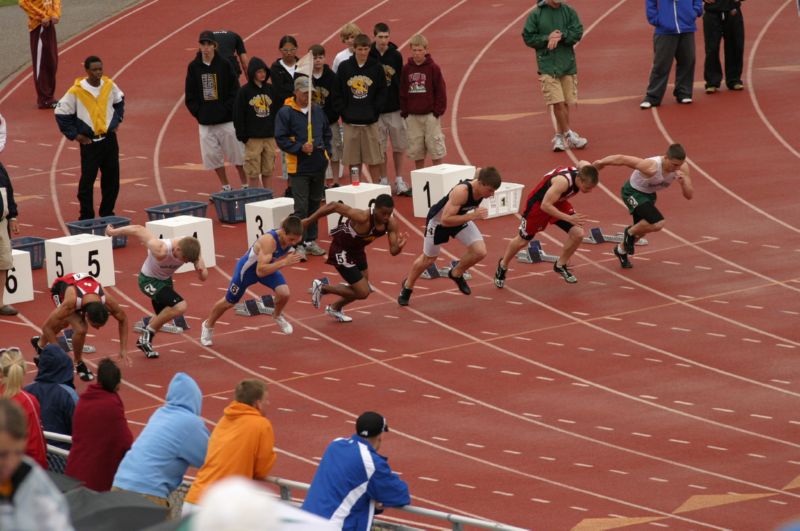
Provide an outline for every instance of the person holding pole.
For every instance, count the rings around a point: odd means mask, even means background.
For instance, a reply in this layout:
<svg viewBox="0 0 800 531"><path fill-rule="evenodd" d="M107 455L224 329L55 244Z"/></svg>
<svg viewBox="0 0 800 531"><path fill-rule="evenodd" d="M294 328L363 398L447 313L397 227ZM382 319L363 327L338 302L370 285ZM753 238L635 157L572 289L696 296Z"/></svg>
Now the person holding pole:
<svg viewBox="0 0 800 531"><path fill-rule="evenodd" d="M294 96L286 99L285 105L277 112L275 126L275 137L277 145L286 155L290 185L293 191L294 205L294 214L302 219L307 218L318 209L323 198L325 174L331 149L331 132L327 118L322 108L311 102L312 83L309 76L301 76L294 80ZM306 225L302 244L295 249L304 260L307 253L317 256L325 255L325 251L317 244L318 227L316 222Z"/></svg>

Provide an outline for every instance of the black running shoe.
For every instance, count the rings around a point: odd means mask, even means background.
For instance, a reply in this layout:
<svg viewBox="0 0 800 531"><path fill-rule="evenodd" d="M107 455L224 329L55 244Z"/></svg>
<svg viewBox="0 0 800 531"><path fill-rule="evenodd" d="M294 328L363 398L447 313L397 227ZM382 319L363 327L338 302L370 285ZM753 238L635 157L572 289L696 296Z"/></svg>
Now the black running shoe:
<svg viewBox="0 0 800 531"><path fill-rule="evenodd" d="M578 279L570 272L566 264L559 267L556 262L553 267L554 272L555 272L562 276L566 282L572 284L577 283Z"/></svg>
<svg viewBox="0 0 800 531"><path fill-rule="evenodd" d="M629 260L627 254L619 252L618 247L614 245L613 251L614 255L620 260L621 267L626 269L633 268L633 266Z"/></svg>
<svg viewBox="0 0 800 531"><path fill-rule="evenodd" d="M463 276L459 277L455 277L452 273L453 269L451 268L448 272L448 277L455 282L458 288L463 294L467 295L471 295L471 290Z"/></svg>
<svg viewBox="0 0 800 531"><path fill-rule="evenodd" d="M402 287L401 292L397 300L398 304L401 306L407 306L413 291L412 289L406 287L406 279L404 279L402 283Z"/></svg>
<svg viewBox="0 0 800 531"><path fill-rule="evenodd" d="M154 336L153 332L145 328L142 332L140 336L137 340L136 346L145 354L148 359L156 358L160 355L153 349L151 342Z"/></svg>
<svg viewBox="0 0 800 531"><path fill-rule="evenodd" d="M632 226L629 226L624 229L623 236L623 246L627 254L631 255L635 255L635 245L636 237L629 234L629 230Z"/></svg>
<svg viewBox="0 0 800 531"><path fill-rule="evenodd" d="M502 267L501 264L502 258L498 262L498 263L494 278L494 283L497 288L503 288L504 286L507 270L507 269Z"/></svg>
<svg viewBox="0 0 800 531"><path fill-rule="evenodd" d="M91 370L89 369L83 361L79 362L81 363L76 364L75 369L81 380L88 382L94 380L95 377Z"/></svg>

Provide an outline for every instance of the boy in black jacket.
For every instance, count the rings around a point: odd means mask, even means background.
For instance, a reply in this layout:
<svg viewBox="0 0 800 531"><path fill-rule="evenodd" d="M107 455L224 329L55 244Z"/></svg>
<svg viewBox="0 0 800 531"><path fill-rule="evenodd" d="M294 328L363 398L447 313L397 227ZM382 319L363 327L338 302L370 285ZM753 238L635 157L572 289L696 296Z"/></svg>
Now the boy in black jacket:
<svg viewBox="0 0 800 531"><path fill-rule="evenodd" d="M378 134L378 119L386 99L386 86L384 70L381 64L369 55L371 42L367 35L361 34L354 39L354 55L340 64L337 73L338 79L334 92L334 105L336 110L340 112L344 126L344 150L342 163L348 166L359 166L363 163L368 165L371 176L376 177L380 174L380 164L384 159L380 149Z"/></svg>
<svg viewBox="0 0 800 531"><path fill-rule="evenodd" d="M215 171L222 185L222 191L231 191L224 165L226 157L237 169L242 185L246 186L247 181L243 168L243 145L237 141L233 121L233 110L235 98L239 89L238 78L231 63L226 59L216 54L216 43L213 31L205 30L199 36L200 49L195 58L188 66L185 84L185 105L200 125L200 145L204 167Z"/></svg>
<svg viewBox="0 0 800 531"><path fill-rule="evenodd" d="M275 115L284 102L277 102L273 95L273 87L268 82L270 73L265 62L257 57L253 57L248 64L248 81L239 91L235 100L233 120L237 139L245 145L244 160L244 170L249 185L267 188L274 169L276 146L274 135L274 127Z"/></svg>
<svg viewBox="0 0 800 531"><path fill-rule="evenodd" d="M312 76L313 90L312 94L313 102L322 108L329 122L332 137L329 163L334 186L339 186L339 175L343 144L342 132L338 124L340 115L334 107L333 93L338 77L325 62L326 54L325 48L319 44L314 44L309 49L313 56L313 69Z"/></svg>

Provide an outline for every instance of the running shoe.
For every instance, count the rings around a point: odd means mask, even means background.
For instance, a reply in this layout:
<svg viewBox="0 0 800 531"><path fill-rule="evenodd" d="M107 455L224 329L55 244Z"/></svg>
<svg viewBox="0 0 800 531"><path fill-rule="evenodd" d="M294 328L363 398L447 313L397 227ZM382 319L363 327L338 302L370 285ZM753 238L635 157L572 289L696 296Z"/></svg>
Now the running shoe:
<svg viewBox="0 0 800 531"><path fill-rule="evenodd" d="M564 135L565 141L571 148L580 149L585 148L588 143L587 139L579 136L576 132L571 130Z"/></svg>
<svg viewBox="0 0 800 531"><path fill-rule="evenodd" d="M626 254L633 255L635 254L635 243L636 239L635 236L630 235L629 230L632 226L629 226L624 229L623 236L623 247L625 250Z"/></svg>
<svg viewBox="0 0 800 531"><path fill-rule="evenodd" d="M345 314L342 310L335 310L332 306L328 305L325 310L327 314L333 317L340 322L351 322L353 319Z"/></svg>
<svg viewBox="0 0 800 531"><path fill-rule="evenodd" d="M452 271L452 267L448 272L448 277L455 282L458 288L463 294L467 295L471 295L471 290L463 276L457 277L453 276Z"/></svg>
<svg viewBox="0 0 800 531"><path fill-rule="evenodd" d="M578 279L570 272L567 265L558 266L557 261L553 267L553 271L557 273L563 277L566 282L572 284L577 283Z"/></svg>
<svg viewBox="0 0 800 531"><path fill-rule="evenodd" d="M320 307L321 297L323 295L322 290L323 281L319 279L315 279L312 281L311 292L311 301L313 306L318 309Z"/></svg>
<svg viewBox="0 0 800 531"><path fill-rule="evenodd" d="M409 197L413 194L410 188L407 184L402 178L403 177L398 177L395 184L396 190L397 195Z"/></svg>
<svg viewBox="0 0 800 531"><path fill-rule="evenodd" d="M312 241L308 242L305 242L304 246L306 253L315 256L323 256L327 253L323 248L318 245L316 241Z"/></svg>
<svg viewBox="0 0 800 531"><path fill-rule="evenodd" d="M552 148L554 152L561 152L566 151L567 147L563 137L561 134L556 134L553 138L552 143L553 141L553 148Z"/></svg>
<svg viewBox="0 0 800 531"><path fill-rule="evenodd" d="M504 286L507 270L507 268L502 268L501 263L502 259L499 259L496 271L494 277L494 283L497 288L503 288Z"/></svg>
<svg viewBox="0 0 800 531"><path fill-rule="evenodd" d="M89 369L83 361L82 361L75 365L75 371L79 376L81 380L86 381L92 381L95 377L91 370Z"/></svg>
<svg viewBox="0 0 800 531"><path fill-rule="evenodd" d="M406 279L403 279L401 286L401 292L397 300L400 306L407 306L409 303L413 291L414 290L405 286Z"/></svg>
<svg viewBox="0 0 800 531"><path fill-rule="evenodd" d="M633 268L633 266L629 260L628 255L619 251L618 246L614 246L613 251L614 254L619 260L622 268L627 268L625 269Z"/></svg>
<svg viewBox="0 0 800 531"><path fill-rule="evenodd" d="M203 321L201 328L201 334L200 341L201 345L206 346L213 346L213 328L207 327L206 322L207 321Z"/></svg>
<svg viewBox="0 0 800 531"><path fill-rule="evenodd" d="M279 315L277 316L273 316L274 320L282 332L287 335L291 335L293 332L293 328L291 324L282 316L284 315Z"/></svg>

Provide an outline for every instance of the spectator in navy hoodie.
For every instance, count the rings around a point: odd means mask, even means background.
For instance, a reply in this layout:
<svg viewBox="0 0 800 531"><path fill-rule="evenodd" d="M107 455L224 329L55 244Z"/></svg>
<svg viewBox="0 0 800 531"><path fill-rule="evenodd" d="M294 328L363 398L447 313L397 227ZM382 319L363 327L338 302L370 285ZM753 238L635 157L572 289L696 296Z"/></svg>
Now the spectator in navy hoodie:
<svg viewBox="0 0 800 531"><path fill-rule="evenodd" d="M249 60L247 75L248 81L237 93L234 108L234 125L237 139L245 145L244 169L249 185L267 188L274 169L276 146L274 135L274 127L275 115L283 103L275 98L272 85L268 83L270 71L264 61L256 56Z"/></svg>
<svg viewBox="0 0 800 531"><path fill-rule="evenodd" d="M54 432L65 435L72 435L73 427L73 416L78 399L78 395L74 387L74 369L72 361L67 353L57 344L48 344L43 348L38 361L38 372L34 381L23 389L38 399L41 409L41 420L44 431ZM71 446L67 443L53 443L67 449Z"/></svg>
<svg viewBox="0 0 800 531"><path fill-rule="evenodd" d="M400 103L401 115L406 121L409 145L407 154L415 163L417 170L424 167L426 155L430 155L433 165L441 164L446 152L445 140L440 121L447 107L446 85L440 69L427 51L428 41L422 34L416 34L409 41L412 55L403 68L400 83Z"/></svg>
<svg viewBox="0 0 800 531"><path fill-rule="evenodd" d="M73 417L73 444L67 459L66 474L84 482L85 486L96 491L107 491L111 489L114 476L121 461L133 443L133 436L129 428L125 414L125 407L118 393L121 380L121 370L112 360L105 358L99 362L97 372L97 382L89 385L81 395Z"/></svg>
<svg viewBox="0 0 800 531"><path fill-rule="evenodd" d="M338 81L335 87L334 95L335 109L340 112L344 126L344 140L343 165L360 168L361 163L368 165L371 177L376 178L380 173L380 165L384 160L380 147L378 128L378 121L386 99L386 87L385 74L381 63L370 56L370 39L366 34L359 34L354 41L354 55L340 64L337 71Z"/></svg>
<svg viewBox="0 0 800 531"><path fill-rule="evenodd" d="M216 53L216 41L213 31L205 30L199 36L200 49L195 58L188 66L185 84L185 105L194 118L198 121L201 151L204 167L215 171L224 191L231 191L224 164L225 158L236 167L242 185L246 187L247 181L243 168L243 145L237 140L233 122L233 111L236 95L239 89L238 77L231 62Z"/></svg>
<svg viewBox="0 0 800 531"><path fill-rule="evenodd" d="M342 156L343 143L341 131L339 124L339 114L334 107L333 94L334 87L337 82L337 76L325 62L326 54L325 48L319 44L314 44L309 49L313 57L312 84L313 82L312 101L323 109L328 120L332 136L331 145L329 156L330 171L334 186L339 186L339 179L340 163Z"/></svg>
<svg viewBox="0 0 800 531"><path fill-rule="evenodd" d="M666 90L673 59L676 64L675 85L673 95L680 104L691 104L694 76L696 19L703 15L703 0L647 0L646 5L647 21L655 28L653 65L645 98L640 104L640 108L645 109L660 105Z"/></svg>

